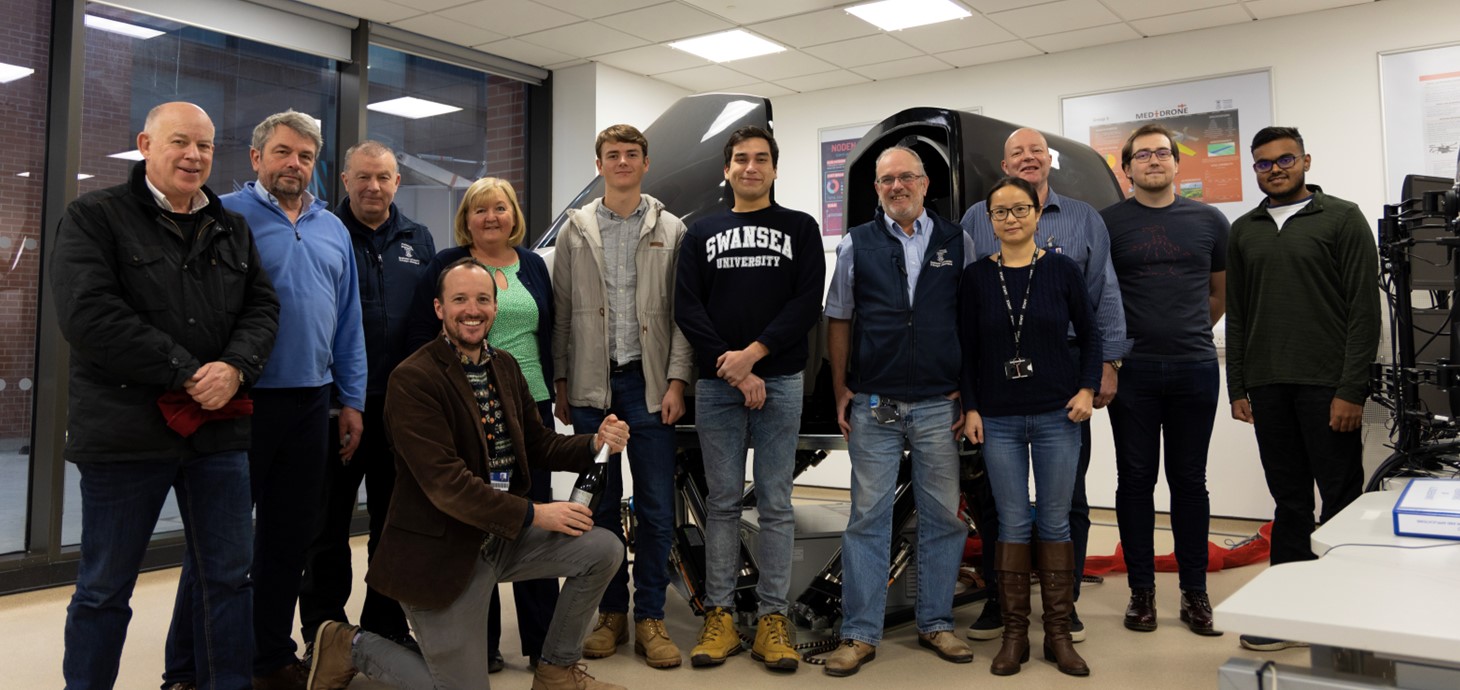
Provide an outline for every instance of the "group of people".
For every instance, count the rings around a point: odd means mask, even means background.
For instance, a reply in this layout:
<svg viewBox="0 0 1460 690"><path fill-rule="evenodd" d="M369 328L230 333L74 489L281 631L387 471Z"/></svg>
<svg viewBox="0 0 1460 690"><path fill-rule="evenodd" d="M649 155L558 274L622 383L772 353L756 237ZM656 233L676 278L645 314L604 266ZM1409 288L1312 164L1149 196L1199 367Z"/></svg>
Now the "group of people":
<svg viewBox="0 0 1460 690"><path fill-rule="evenodd" d="M537 690L621 687L592 678L580 660L611 656L625 643L652 668L680 667L684 654L663 625L674 515L675 428L691 382L708 489L704 626L689 653L692 666L716 666L743 650L733 613L747 452L753 446L759 527L756 629L750 656L772 670L794 672L801 660L787 615L794 532L791 492L809 334L821 317L826 266L816 220L773 201L780 147L762 127L736 129L724 144L724 177L734 203L687 226L642 188L650 144L632 125L609 126L594 141L605 196L569 213L556 241L551 280L544 259L522 246L528 225L512 184L489 176L469 185L453 221L456 247L437 252L429 230L405 217L393 201L401 176L392 150L368 139L347 150L341 176L348 196L332 210L308 191L323 141L314 120L292 111L270 115L255 129L249 155L259 180L220 198L207 187L215 134L209 116L192 103L164 103L148 113L129 182L75 200L60 224L52 274L61 329L72 349L67 456L81 470L82 560L67 620L64 671L68 688L114 685L138 568L168 489L175 489L187 542L167 649L164 688L344 688L357 673L403 688L479 686L503 666L498 582L513 581L519 633ZM1155 630L1152 497L1164 441L1182 593L1181 620L1199 634L1217 635L1205 589L1208 506L1204 472L1219 390L1211 327L1226 310L1232 416L1256 424L1264 468L1278 506L1272 561L1306 559L1316 480L1328 517L1359 493L1358 424L1377 328L1374 244L1356 207L1303 182L1310 160L1295 129L1265 128L1252 143L1259 183L1269 198L1230 228L1220 212L1176 194L1177 136L1155 124L1134 132L1121 153L1134 196L1101 212L1050 190L1051 151L1037 130L1017 129L1004 145L1003 178L955 224L924 207L929 181L917 151L894 145L876 158L877 215L841 239L824 309L837 415L852 461L852 509L844 539L842 643L824 661L827 675L848 676L876 657L886 604L893 494L905 447L918 509L916 621L920 644L953 664L974 660L955 630L952 603L967 526L959 515L959 439L982 443L993 504L977 506L991 596L967 637L1004 640L990 670L1008 676L1029 658L1030 572L1037 572L1044 609L1044 656L1068 675L1090 674L1073 645L1085 636L1076 608L1089 524L1085 487L1092 410L1109 405L1117 449L1117 509L1132 591L1125 627ZM551 471L581 472L601 447L627 452L636 520L632 624L622 516L623 468L615 454L596 509L551 497ZM362 480L369 494L368 588L358 628L343 611L351 589L349 526ZM290 631L297 602L306 649L301 661ZM1280 650L1286 641L1243 637L1244 646ZM580 433L558 435L554 418Z"/></svg>

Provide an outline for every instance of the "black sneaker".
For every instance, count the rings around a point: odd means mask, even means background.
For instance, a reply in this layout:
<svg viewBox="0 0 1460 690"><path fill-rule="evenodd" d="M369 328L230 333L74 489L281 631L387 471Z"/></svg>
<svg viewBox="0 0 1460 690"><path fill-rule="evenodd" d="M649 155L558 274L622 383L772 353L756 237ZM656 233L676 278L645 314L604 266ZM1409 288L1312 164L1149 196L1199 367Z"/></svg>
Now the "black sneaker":
<svg viewBox="0 0 1460 690"><path fill-rule="evenodd" d="M1072 643L1079 643L1085 641L1086 637L1085 627L1079 617L1077 611L1072 610L1070 615L1069 628Z"/></svg>
<svg viewBox="0 0 1460 690"><path fill-rule="evenodd" d="M981 613L968 629L966 635L969 640L982 641L999 639L1004 629L999 602L996 598L989 597L986 601Z"/></svg>
<svg viewBox="0 0 1460 690"><path fill-rule="evenodd" d="M1239 639L1241 647L1253 651L1272 652L1297 647L1307 647L1307 643L1296 641L1250 635L1241 635Z"/></svg>
<svg viewBox="0 0 1460 690"><path fill-rule="evenodd" d="M491 650L489 656L488 673L491 674L501 672L505 667L505 659L499 650Z"/></svg>

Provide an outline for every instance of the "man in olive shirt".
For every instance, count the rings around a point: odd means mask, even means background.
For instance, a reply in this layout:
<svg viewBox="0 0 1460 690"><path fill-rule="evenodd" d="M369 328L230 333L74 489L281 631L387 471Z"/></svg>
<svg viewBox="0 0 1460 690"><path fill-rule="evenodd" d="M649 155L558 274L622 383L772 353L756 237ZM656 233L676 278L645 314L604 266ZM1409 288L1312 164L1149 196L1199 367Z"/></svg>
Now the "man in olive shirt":
<svg viewBox="0 0 1460 690"><path fill-rule="evenodd" d="M1272 535L1271 564L1315 559L1309 545L1313 522L1315 481L1322 500L1321 522L1330 519L1361 494L1363 483L1361 421L1371 363L1375 358L1379 335L1379 312L1376 240L1365 217L1355 204L1323 193L1318 186L1304 184L1311 159L1296 128L1269 127L1257 132L1251 144L1257 181L1267 198L1233 224L1228 252L1227 327L1228 386L1233 418L1254 424L1266 481L1276 504ZM1244 635L1241 641L1249 649L1273 651L1294 645L1288 641Z"/></svg>

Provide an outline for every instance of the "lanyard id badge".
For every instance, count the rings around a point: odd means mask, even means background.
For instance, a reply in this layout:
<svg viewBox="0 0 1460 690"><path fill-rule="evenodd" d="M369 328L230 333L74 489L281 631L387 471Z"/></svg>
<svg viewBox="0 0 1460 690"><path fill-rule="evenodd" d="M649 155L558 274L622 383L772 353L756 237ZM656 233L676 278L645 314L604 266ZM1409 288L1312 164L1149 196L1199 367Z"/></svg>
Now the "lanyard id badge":
<svg viewBox="0 0 1460 690"><path fill-rule="evenodd" d="M1021 347L1022 326L1026 316L1033 278L1037 261L1037 250L1030 260L1030 271L1019 313L1016 319L1007 285L1001 253L998 258L998 275L1002 292L1012 329L1014 344L1014 356L1004 363L1004 372L1007 380L1027 379L1033 375L1034 369L1032 361L1022 356Z"/></svg>

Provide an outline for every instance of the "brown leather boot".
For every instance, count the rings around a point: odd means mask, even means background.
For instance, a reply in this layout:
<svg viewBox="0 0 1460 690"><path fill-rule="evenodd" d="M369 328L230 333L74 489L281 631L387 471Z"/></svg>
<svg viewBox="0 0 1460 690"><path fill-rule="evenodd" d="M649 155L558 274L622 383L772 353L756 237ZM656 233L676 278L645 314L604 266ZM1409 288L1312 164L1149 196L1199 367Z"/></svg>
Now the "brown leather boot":
<svg viewBox="0 0 1460 690"><path fill-rule="evenodd" d="M1046 660L1055 662L1061 672L1069 675L1086 676L1091 673L1087 664L1074 649L1070 633L1070 616L1074 608L1074 553L1072 542L1036 542L1036 556L1040 579L1043 608L1044 642L1044 655Z"/></svg>
<svg viewBox="0 0 1460 690"><path fill-rule="evenodd" d="M991 662L990 672L995 675L1005 676L1019 673L1022 662L1027 662L1030 656L1028 633L1031 606L1030 597L1030 580L1031 564L1029 544L998 542L996 546L995 569L998 573L998 586L1003 626L1001 649Z"/></svg>

